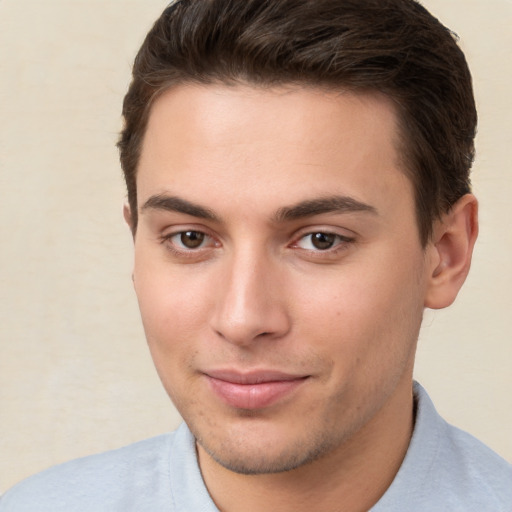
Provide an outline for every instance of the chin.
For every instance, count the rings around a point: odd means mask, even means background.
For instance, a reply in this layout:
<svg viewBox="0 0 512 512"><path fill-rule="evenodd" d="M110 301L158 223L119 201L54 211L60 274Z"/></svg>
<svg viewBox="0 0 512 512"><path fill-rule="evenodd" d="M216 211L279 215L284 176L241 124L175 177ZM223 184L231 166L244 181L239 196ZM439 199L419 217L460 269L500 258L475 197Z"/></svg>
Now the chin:
<svg viewBox="0 0 512 512"><path fill-rule="evenodd" d="M321 456L322 450L316 450L312 452L305 452L298 453L294 450L277 453L268 453L263 454L261 449L257 454L249 452L241 453L235 453L232 451L228 454L223 450L215 451L209 450L203 446L203 448L213 460L228 470L239 474L248 475L256 475L281 473L293 470L312 462Z"/></svg>
<svg viewBox="0 0 512 512"><path fill-rule="evenodd" d="M237 435L226 434L222 439L214 438L210 435L196 436L198 444L211 459L228 470L239 474L252 475L270 474L287 472L309 464L331 452L342 440L316 434L310 431L294 440L288 435L273 435L269 432L256 433L252 428L250 432L241 432Z"/></svg>

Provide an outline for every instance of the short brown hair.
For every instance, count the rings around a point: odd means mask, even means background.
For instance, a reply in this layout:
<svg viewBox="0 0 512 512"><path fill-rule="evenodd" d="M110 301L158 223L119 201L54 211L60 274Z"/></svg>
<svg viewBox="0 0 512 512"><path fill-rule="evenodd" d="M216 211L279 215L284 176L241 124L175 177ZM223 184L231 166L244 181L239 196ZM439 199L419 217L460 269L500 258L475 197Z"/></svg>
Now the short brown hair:
<svg viewBox="0 0 512 512"><path fill-rule="evenodd" d="M414 186L417 218L421 241L424 245L430 238L433 221L449 209L461 196L470 191L469 173L474 156L474 140L477 118L470 74L464 55L457 44L455 36L415 0L177 0L167 7L148 34L135 59L132 81L123 103L124 126L118 145L127 187L134 231L137 224L136 172L151 105L158 96L173 86L185 83L246 83L258 86L294 84L364 92L377 91L390 97L397 104L404 167Z"/></svg>

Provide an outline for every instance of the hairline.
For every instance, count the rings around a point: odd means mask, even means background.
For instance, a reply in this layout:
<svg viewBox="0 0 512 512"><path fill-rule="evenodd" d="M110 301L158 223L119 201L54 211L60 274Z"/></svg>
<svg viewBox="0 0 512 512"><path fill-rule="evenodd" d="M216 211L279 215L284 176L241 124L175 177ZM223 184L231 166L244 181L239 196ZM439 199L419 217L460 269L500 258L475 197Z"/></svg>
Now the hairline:
<svg viewBox="0 0 512 512"><path fill-rule="evenodd" d="M137 164L133 175L135 199L135 205L131 205L131 211L134 233L136 232L138 217L138 197L136 184L139 165L148 125L152 110L157 100L170 91L179 87L188 86L210 87L217 85L228 87L246 86L255 89L270 89L277 88L306 89L335 93L348 93L358 96L372 96L384 98L392 105L395 115L395 130L393 141L397 156L397 169L404 174L411 184L415 208L416 224L421 245L425 248L430 238L435 218L431 219L428 226L421 222L421 216L418 193L418 178L412 167L414 160L411 156L413 142L407 134L406 121L407 117L405 110L396 96L389 92L383 91L376 87L357 87L341 83L328 83L324 81L302 80L264 80L259 82L248 77L231 77L213 76L200 79L185 76L163 82L153 93L145 106L141 126L141 136Z"/></svg>

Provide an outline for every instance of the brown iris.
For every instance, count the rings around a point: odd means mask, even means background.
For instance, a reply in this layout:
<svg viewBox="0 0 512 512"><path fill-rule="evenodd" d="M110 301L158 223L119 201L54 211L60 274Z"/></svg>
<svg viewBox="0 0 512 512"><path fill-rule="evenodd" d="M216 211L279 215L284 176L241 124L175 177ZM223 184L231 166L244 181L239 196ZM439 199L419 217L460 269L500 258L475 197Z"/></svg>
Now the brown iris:
<svg viewBox="0 0 512 512"><path fill-rule="evenodd" d="M205 238L205 234L200 232L194 231L187 231L180 234L180 241L186 248L190 249L194 249L199 247L203 242Z"/></svg>
<svg viewBox="0 0 512 512"><path fill-rule="evenodd" d="M313 233L311 236L311 242L313 246L317 249L321 250L325 250L330 249L333 245L336 239L336 235L327 233L323 233L319 232L320 233Z"/></svg>

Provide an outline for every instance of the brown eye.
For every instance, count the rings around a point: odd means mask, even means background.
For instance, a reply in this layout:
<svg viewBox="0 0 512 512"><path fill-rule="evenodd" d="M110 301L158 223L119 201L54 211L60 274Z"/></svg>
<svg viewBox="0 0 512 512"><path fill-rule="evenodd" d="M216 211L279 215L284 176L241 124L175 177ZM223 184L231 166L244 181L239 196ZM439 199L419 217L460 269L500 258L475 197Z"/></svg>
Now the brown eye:
<svg viewBox="0 0 512 512"><path fill-rule="evenodd" d="M326 252L343 247L349 247L347 246L355 240L353 239L339 234L327 232L319 231L317 232L311 232L301 237L296 243L296 247L310 251L317 252Z"/></svg>
<svg viewBox="0 0 512 512"><path fill-rule="evenodd" d="M205 239L205 234L201 232L195 231L186 231L179 234L179 240L182 246L188 249L195 249L201 246Z"/></svg>
<svg viewBox="0 0 512 512"><path fill-rule="evenodd" d="M322 250L327 250L333 247L335 243L338 236L334 234L317 232L319 233L314 233L310 235L311 239L311 244L315 249Z"/></svg>

